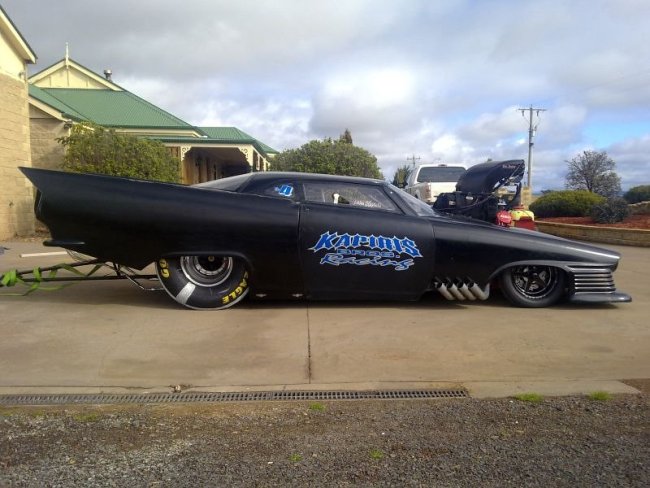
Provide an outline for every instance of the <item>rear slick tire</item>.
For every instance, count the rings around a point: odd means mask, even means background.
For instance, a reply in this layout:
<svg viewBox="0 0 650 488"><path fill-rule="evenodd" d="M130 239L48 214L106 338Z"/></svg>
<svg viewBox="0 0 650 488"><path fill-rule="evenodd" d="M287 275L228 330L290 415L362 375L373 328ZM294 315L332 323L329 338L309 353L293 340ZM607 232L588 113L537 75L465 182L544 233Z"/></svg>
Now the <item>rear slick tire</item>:
<svg viewBox="0 0 650 488"><path fill-rule="evenodd" d="M204 256L186 256L162 258L156 262L156 271L160 282L167 293L178 303L189 308L203 310L216 310L228 308L240 302L249 293L248 272L243 262L238 258L227 256L220 256L206 255Z"/></svg>

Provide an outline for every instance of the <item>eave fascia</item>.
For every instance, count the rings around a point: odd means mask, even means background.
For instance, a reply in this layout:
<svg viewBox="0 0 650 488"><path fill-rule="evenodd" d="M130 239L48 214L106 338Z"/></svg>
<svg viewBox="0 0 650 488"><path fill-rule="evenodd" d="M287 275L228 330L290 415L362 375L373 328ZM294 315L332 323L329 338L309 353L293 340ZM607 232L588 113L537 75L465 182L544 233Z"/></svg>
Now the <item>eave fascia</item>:
<svg viewBox="0 0 650 488"><path fill-rule="evenodd" d="M103 125L103 127L109 128L120 132L129 133L139 133L144 136L159 139L178 139L194 141L195 140L201 140L200 136L194 131L190 129L186 129L175 127L153 127L139 126L117 125Z"/></svg>
<svg viewBox="0 0 650 488"><path fill-rule="evenodd" d="M0 30L9 41L12 46L25 62L29 64L35 64L37 57L27 42L6 13L0 4Z"/></svg>
<svg viewBox="0 0 650 488"><path fill-rule="evenodd" d="M31 105L47 114L54 118L63 122L77 121L81 120L79 118L58 110L47 104L35 98L30 96L28 100Z"/></svg>
<svg viewBox="0 0 650 488"><path fill-rule="evenodd" d="M224 148L229 149L243 147L249 147L253 149L258 153L268 159L269 154L264 151L256 141L218 140L206 140L201 138L193 139L184 139L160 137L162 138L156 138L165 145L184 145L196 147L211 148Z"/></svg>

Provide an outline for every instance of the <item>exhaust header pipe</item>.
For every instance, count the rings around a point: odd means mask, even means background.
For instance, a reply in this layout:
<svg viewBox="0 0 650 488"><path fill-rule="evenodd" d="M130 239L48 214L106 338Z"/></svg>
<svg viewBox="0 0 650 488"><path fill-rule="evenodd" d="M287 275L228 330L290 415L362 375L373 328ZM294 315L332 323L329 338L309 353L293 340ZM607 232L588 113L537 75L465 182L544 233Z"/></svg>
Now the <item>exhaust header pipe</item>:
<svg viewBox="0 0 650 488"><path fill-rule="evenodd" d="M476 283L470 280L465 280L459 279L455 280L445 279L444 280L436 278L434 282L434 289L449 301L456 300L462 301L467 300L473 301L478 299L483 301L489 299L490 289L490 285L487 283L483 289Z"/></svg>

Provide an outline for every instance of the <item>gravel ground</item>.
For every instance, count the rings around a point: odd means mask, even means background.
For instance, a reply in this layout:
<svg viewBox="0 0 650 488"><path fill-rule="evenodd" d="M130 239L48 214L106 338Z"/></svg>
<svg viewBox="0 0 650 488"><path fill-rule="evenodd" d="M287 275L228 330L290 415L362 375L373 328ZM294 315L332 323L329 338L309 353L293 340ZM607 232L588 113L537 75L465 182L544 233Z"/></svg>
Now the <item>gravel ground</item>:
<svg viewBox="0 0 650 488"><path fill-rule="evenodd" d="M403 486L650 486L650 395L620 395L605 401L579 397L551 398L535 403L509 399L485 400L435 400L253 403L245 404L42 407L0 407L0 486L308 486L392 485Z"/></svg>

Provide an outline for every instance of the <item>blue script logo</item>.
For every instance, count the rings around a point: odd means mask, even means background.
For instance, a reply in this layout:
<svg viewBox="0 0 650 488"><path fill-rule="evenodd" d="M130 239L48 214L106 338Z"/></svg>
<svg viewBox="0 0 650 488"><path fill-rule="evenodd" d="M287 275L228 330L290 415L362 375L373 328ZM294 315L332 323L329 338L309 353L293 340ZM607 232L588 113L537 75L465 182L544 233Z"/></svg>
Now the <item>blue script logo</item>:
<svg viewBox="0 0 650 488"><path fill-rule="evenodd" d="M309 249L315 253L322 250L333 251L325 254L321 259L320 264L327 264L337 266L344 264L363 266L367 265L385 267L392 267L397 271L406 270L414 264L414 258L423 257L414 241L406 237L402 238L370 235L350 234L346 233L342 234L327 231L321 234L316 244Z"/></svg>

